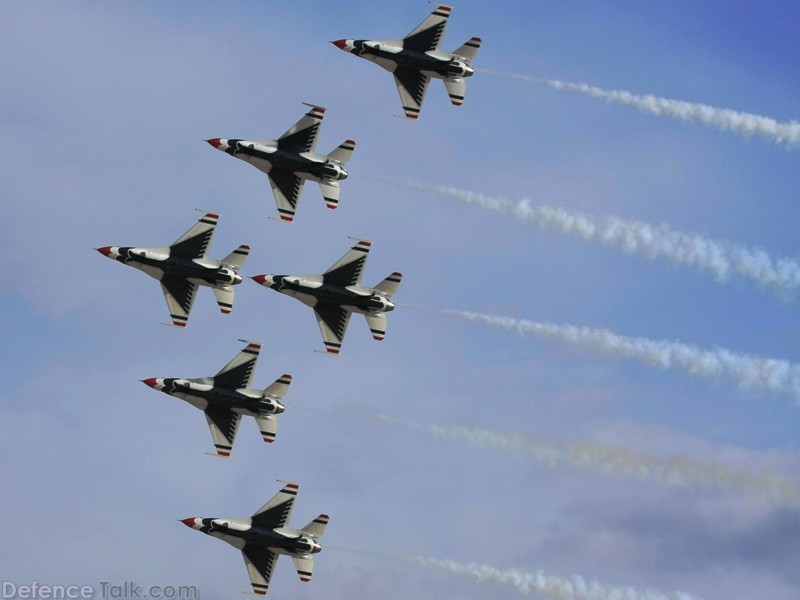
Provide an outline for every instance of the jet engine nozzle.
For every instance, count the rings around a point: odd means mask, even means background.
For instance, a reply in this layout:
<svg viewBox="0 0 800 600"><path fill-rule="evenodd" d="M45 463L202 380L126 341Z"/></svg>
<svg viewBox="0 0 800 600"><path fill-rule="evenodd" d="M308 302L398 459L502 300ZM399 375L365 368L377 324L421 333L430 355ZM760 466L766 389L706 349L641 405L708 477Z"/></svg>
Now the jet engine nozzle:
<svg viewBox="0 0 800 600"><path fill-rule="evenodd" d="M311 537L304 536L297 539L297 548L301 551L305 553L310 553L312 554L321 552L321 546L315 539Z"/></svg>
<svg viewBox="0 0 800 600"><path fill-rule="evenodd" d="M225 268L221 268L218 273L217 279L218 279L220 283L226 283L236 285L242 282L242 277L232 269Z"/></svg>
<svg viewBox="0 0 800 600"><path fill-rule="evenodd" d="M474 69L465 62L458 60L454 60L449 63L447 70L449 76L460 77L471 77L474 73Z"/></svg>
<svg viewBox="0 0 800 600"><path fill-rule="evenodd" d="M386 297L378 294L376 294L370 298L369 303L369 308L374 311L379 312L387 312L393 310L394 306L393 302Z"/></svg>

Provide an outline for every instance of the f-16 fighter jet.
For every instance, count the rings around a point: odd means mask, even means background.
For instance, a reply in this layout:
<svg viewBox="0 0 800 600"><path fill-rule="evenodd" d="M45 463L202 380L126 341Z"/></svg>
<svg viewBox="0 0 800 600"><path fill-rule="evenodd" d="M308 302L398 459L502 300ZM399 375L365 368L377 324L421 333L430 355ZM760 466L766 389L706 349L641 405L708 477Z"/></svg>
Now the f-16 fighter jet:
<svg viewBox="0 0 800 600"><path fill-rule="evenodd" d="M327 155L316 154L315 148L320 126L326 109L318 106L307 104L311 108L306 114L277 140L255 141L236 139L213 138L206 141L215 148L247 162L268 175L281 220L292 223L305 180L317 181L328 208L337 209L339 197L339 181L346 179L348 174L344 167L351 157L356 142L348 139Z"/></svg>
<svg viewBox="0 0 800 600"><path fill-rule="evenodd" d="M138 269L160 281L172 320L172 325L185 328L199 285L211 287L222 313L227 314L232 311L234 296L233 286L242 283L242 278L236 271L242 268L250 250L249 246L243 244L220 261L207 258L219 215L207 212L199 221L169 247L157 247L153 248L108 246L95 249L105 256Z"/></svg>
<svg viewBox="0 0 800 600"><path fill-rule="evenodd" d="M293 483L286 483L283 488L251 517L227 518L188 518L181 520L185 525L222 540L241 550L254 593L260 595L266 595L273 571L279 554L291 556L301 581L307 582L311 580L313 571L313 555L321 551L319 540L329 520L328 515L322 514L298 531L285 526L291 515L293 503L300 485Z"/></svg>
<svg viewBox="0 0 800 600"><path fill-rule="evenodd" d="M259 284L293 297L314 309L327 352L338 355L352 311L364 314L374 339L383 340L386 329L386 313L395 309L391 298L397 290L402 278L400 273L394 272L373 288L361 287L360 280L371 245L371 241L359 240L346 254L323 274L298 276L280 275L258 275L251 278Z"/></svg>
<svg viewBox="0 0 800 600"><path fill-rule="evenodd" d="M430 79L434 77L443 80L452 103L457 106L462 105L465 97L465 78L473 75L474 71L469 62L475 59L482 40L475 36L451 53L440 51L439 47L452 6L438 5L436 9L418 26L402 39L382 40L363 40L343 39L331 42L338 48L373 62L393 73L406 118L417 119Z"/></svg>
<svg viewBox="0 0 800 600"><path fill-rule="evenodd" d="M264 390L252 389L251 384L261 345L249 341L246 347L214 376L190 379L152 378L141 380L149 387L181 399L204 411L210 429L217 454L223 458L230 455L242 415L254 417L265 442L272 443L275 439L277 431L277 415L283 413L285 408L281 402L292 380L291 375L284 374Z"/></svg>

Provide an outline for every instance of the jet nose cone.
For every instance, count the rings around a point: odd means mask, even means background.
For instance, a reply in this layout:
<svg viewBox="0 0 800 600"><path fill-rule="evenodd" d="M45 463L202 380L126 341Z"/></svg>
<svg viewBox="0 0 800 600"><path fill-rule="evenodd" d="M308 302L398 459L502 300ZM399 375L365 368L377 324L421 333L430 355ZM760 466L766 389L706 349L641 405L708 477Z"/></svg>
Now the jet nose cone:
<svg viewBox="0 0 800 600"><path fill-rule="evenodd" d="M257 283L263 286L267 286L271 284L271 280L272 278L268 275L255 275L257 276L249 277Z"/></svg>
<svg viewBox="0 0 800 600"><path fill-rule="evenodd" d="M332 41L331 43L340 49L345 50L346 50L347 44L347 40L345 39L339 39L341 40Z"/></svg>
<svg viewBox="0 0 800 600"><path fill-rule="evenodd" d="M219 138L211 138L213 139L204 140L208 143L213 147L219 149L222 145L221 139Z"/></svg>
<svg viewBox="0 0 800 600"><path fill-rule="evenodd" d="M197 521L197 519L195 518L186 518L181 520L181 522L185 525L189 527L194 528Z"/></svg>
<svg viewBox="0 0 800 600"><path fill-rule="evenodd" d="M95 249L103 255L109 257L112 252L112 247L108 246L99 248Z"/></svg>
<svg viewBox="0 0 800 600"><path fill-rule="evenodd" d="M156 388L157 384L158 386L157 378L147 378L149 379L140 380L147 385L152 388Z"/></svg>

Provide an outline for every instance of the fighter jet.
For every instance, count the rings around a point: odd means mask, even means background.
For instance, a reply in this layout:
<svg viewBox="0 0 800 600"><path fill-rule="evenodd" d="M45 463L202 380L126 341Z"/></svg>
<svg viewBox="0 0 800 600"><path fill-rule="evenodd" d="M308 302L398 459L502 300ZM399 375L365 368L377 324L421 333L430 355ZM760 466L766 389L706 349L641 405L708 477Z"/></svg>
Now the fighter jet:
<svg viewBox="0 0 800 600"><path fill-rule="evenodd" d="M373 337L379 341L384 339L386 328L386 313L395 309L391 298L401 282L402 273L394 272L373 288L361 287L360 280L371 245L371 241L359 240L346 254L323 274L298 276L278 275L258 275L251 278L259 284L293 297L313 308L321 331L327 353L338 355L352 311L364 314Z"/></svg>
<svg viewBox="0 0 800 600"><path fill-rule="evenodd" d="M277 140L255 141L236 139L213 138L206 141L215 148L247 162L268 175L281 220L292 223L305 180L317 181L328 208L337 209L339 198L339 181L346 179L348 174L344 167L349 160L355 147L355 141L348 139L327 155L316 154L315 148L320 126L326 109L322 107L304 103L311 108L306 114Z"/></svg>
<svg viewBox="0 0 800 600"><path fill-rule="evenodd" d="M290 518L294 500L300 485L293 483L286 483L283 488L251 517L227 518L186 518L181 521L189 527L222 540L241 550L254 593L260 595L266 595L275 564L279 554L291 556L301 581L307 582L311 580L313 571L313 555L321 551L319 540L329 520L329 516L322 513L299 531L285 526Z"/></svg>
<svg viewBox="0 0 800 600"><path fill-rule="evenodd" d="M218 456L229 457L242 415L254 417L265 442L272 443L275 439L277 431L277 415L283 413L285 408L281 402L292 380L292 375L284 374L264 390L252 389L251 384L261 345L253 342L247 342L247 346L242 350L214 376L190 379L152 378L141 380L150 387L183 400L204 411Z"/></svg>
<svg viewBox="0 0 800 600"><path fill-rule="evenodd" d="M228 314L232 311L234 296L233 286L242 283L242 278L236 271L242 268L250 250L249 245L242 245L220 261L209 259L208 254L219 215L209 212L170 246L152 248L108 246L95 249L105 256L138 269L160 281L173 324L185 328L199 285L211 287L222 313Z"/></svg>
<svg viewBox="0 0 800 600"><path fill-rule="evenodd" d="M451 53L440 51L439 47L452 6L438 5L436 9L418 26L402 39L382 40L364 40L342 39L331 42L340 49L373 62L393 73L406 118L417 119L430 79L434 77L443 80L453 105L462 106L465 95L465 78L472 76L474 71L469 62L475 59L482 40L475 36Z"/></svg>

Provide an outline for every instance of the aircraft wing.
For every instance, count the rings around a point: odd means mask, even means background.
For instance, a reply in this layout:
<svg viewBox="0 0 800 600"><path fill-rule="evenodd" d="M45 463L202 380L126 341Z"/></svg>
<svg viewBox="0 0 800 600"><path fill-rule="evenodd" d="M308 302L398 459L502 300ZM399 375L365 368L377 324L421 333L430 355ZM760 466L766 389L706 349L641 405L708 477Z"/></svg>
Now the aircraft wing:
<svg viewBox="0 0 800 600"><path fill-rule="evenodd" d="M335 354L339 353L351 314L352 313L335 304L319 302L314 308L315 313L327 352Z"/></svg>
<svg viewBox="0 0 800 600"><path fill-rule="evenodd" d="M359 240L346 254L329 268L323 275L323 283L343 287L360 284L361 277L371 245L371 241Z"/></svg>
<svg viewBox="0 0 800 600"><path fill-rule="evenodd" d="M303 555L291 555L296 569L301 581L306 582L311 581L313 574L313 569L314 565L313 556L309 554Z"/></svg>
<svg viewBox="0 0 800 600"><path fill-rule="evenodd" d="M416 50L423 52L438 50L442 39L450 12L453 7L446 5L438 5L436 9L421 23L403 39L403 45L405 49Z"/></svg>
<svg viewBox="0 0 800 600"><path fill-rule="evenodd" d="M250 342L247 346L243 349L214 376L214 385L220 387L231 389L237 389L245 387L252 387L251 383L261 347L260 344Z"/></svg>
<svg viewBox="0 0 800 600"><path fill-rule="evenodd" d="M272 169L268 175L270 183L281 219L289 222L293 221L294 216L299 198L303 188L304 181L291 172Z"/></svg>
<svg viewBox="0 0 800 600"><path fill-rule="evenodd" d="M420 108L425 96L431 78L414 69L399 67L393 73L406 117L412 119L418 118L420 112Z"/></svg>
<svg viewBox="0 0 800 600"><path fill-rule="evenodd" d="M279 150L288 150L300 153L305 152L313 152L315 148L319 130L326 109L318 106L307 105L311 107L309 111L277 140Z"/></svg>
<svg viewBox="0 0 800 600"><path fill-rule="evenodd" d="M191 259L206 258L208 253L219 215L212 213L206 213L200 220L170 246L170 256Z"/></svg>
<svg viewBox="0 0 800 600"><path fill-rule="evenodd" d="M173 276L165 275L160 281L161 285L174 326L185 327L197 293L198 285L185 279Z"/></svg>
<svg viewBox="0 0 800 600"><path fill-rule="evenodd" d="M225 408L213 407L206 408L205 413L218 456L226 457L230 456L232 448L241 418L242 416Z"/></svg>
<svg viewBox="0 0 800 600"><path fill-rule="evenodd" d="M254 593L260 595L267 595L268 588L277 559L277 554L263 547L251 545L247 545L242 551L242 553Z"/></svg>
<svg viewBox="0 0 800 600"><path fill-rule="evenodd" d="M290 518L295 497L300 485L293 483L286 483L282 489L274 496L251 517L253 525L257 525L261 527L273 529L283 527Z"/></svg>

